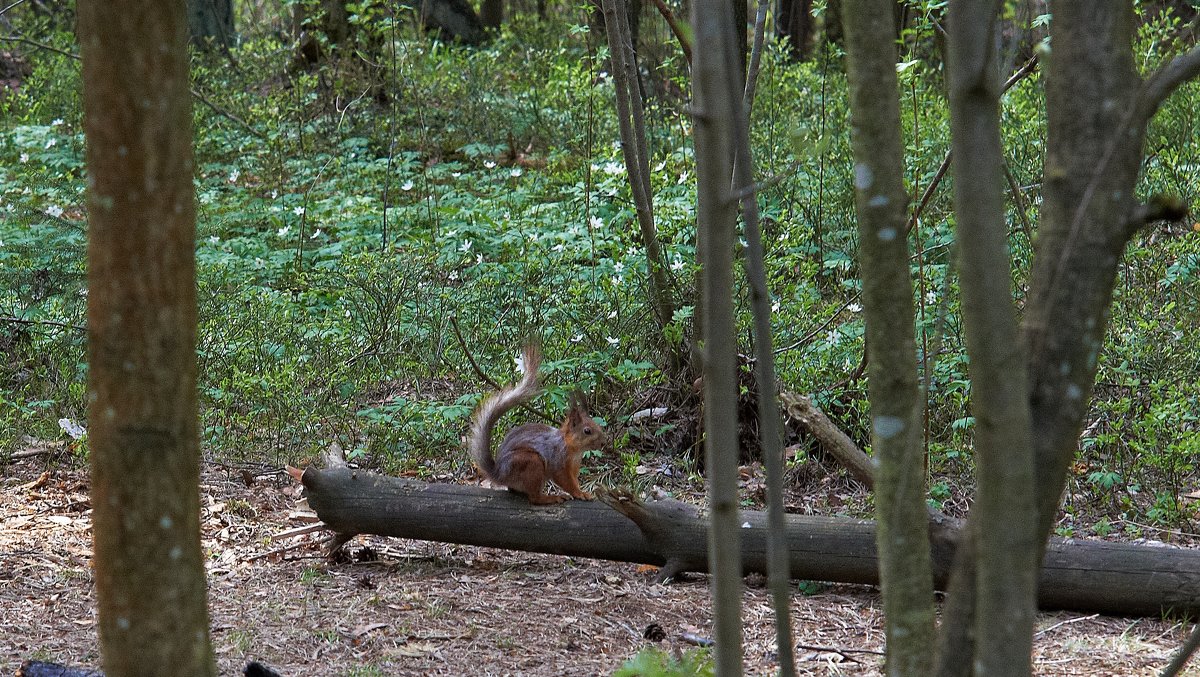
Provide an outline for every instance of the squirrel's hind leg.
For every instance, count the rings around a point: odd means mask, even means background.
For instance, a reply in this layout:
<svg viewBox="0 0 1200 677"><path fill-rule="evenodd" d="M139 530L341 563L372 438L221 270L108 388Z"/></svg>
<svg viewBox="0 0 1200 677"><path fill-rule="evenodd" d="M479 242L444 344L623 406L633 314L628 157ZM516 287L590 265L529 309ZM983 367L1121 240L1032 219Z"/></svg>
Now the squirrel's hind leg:
<svg viewBox="0 0 1200 677"><path fill-rule="evenodd" d="M547 471L545 462L541 455L530 449L514 449L509 456L509 472L504 482L507 487L526 495L532 505L549 505L561 503L566 499L561 496L551 496L544 493L547 477Z"/></svg>

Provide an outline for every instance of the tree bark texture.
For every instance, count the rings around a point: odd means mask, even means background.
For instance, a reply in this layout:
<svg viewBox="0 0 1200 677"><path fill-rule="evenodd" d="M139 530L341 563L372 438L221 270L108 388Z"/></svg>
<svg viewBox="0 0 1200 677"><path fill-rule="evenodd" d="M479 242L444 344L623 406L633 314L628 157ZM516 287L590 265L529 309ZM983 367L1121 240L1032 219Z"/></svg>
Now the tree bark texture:
<svg viewBox="0 0 1200 677"><path fill-rule="evenodd" d="M693 506L669 499L642 503L621 495L603 496L605 501L571 501L552 507L530 506L520 495L477 487L425 483L346 468L309 469L302 476L309 505L323 522L340 535L369 534L664 566L665 577L683 572L708 572L708 515ZM1087 613L1152 616L1200 611L1200 553L1192 549L1053 538L1045 556L1040 581L1039 603L1043 609L1066 609ZM865 584L879 583L875 521L789 514L786 521L790 575L796 579ZM740 519L750 526L741 529L741 560L744 573L766 573L768 516L764 512L743 510ZM942 590L954 556L955 529L943 522L932 522L930 546L936 584Z"/></svg>
<svg viewBox="0 0 1200 677"><path fill-rule="evenodd" d="M949 6L948 69L956 220L962 306L971 381L971 410L975 418L976 497L971 512L977 567L975 586L955 592L976 595L974 671L976 675L1030 675L1036 595L1036 568L1040 558L1029 413L1024 367L1026 357L1018 335L1003 192L1004 161L1000 133L1001 74L999 65L997 0L963 0ZM966 647L947 647L948 651L966 653Z"/></svg>
<svg viewBox="0 0 1200 677"><path fill-rule="evenodd" d="M770 297L766 277L763 247L756 192L752 190L741 202L746 245L743 260L750 292L754 327L754 364L762 456L767 478L768 524L768 584L776 617L776 652L780 677L790 677L795 674L794 645L791 620L787 565L782 424L778 400L772 343ZM748 120L752 105L755 68L752 64L744 92L742 106L733 108L734 114L736 151L733 187L740 194L743 187L753 187L754 168ZM751 63L756 63L761 49L767 3L761 2L757 14L754 47ZM738 84L736 76L729 84L728 96L733 97Z"/></svg>
<svg viewBox="0 0 1200 677"><path fill-rule="evenodd" d="M1134 197L1143 153L1146 126L1161 100L1182 82L1195 76L1199 62L1196 50L1175 59L1143 84L1133 61L1132 40L1135 21L1132 3L1056 0L1051 3L1053 51L1045 61L1047 139L1042 210L1022 331L1027 353L1027 383L1034 455L1039 535L1044 538L1051 530L1090 398L1108 318L1117 269L1126 244L1151 212ZM973 548L962 548L943 619L938 674L945 676L971 674L969 629L975 612L973 596L958 591L974 587L975 565Z"/></svg>
<svg viewBox="0 0 1200 677"><path fill-rule="evenodd" d="M209 638L204 571L199 535L199 449L196 389L196 326L193 161L187 44L188 26L184 3L162 3L154 0L82 1L78 5L78 28L83 67L84 124L87 144L89 234L88 243L88 386L95 566L101 652L106 675L114 676L140 674L215 675Z"/></svg>
<svg viewBox="0 0 1200 677"><path fill-rule="evenodd" d="M743 60L738 54L732 5L726 0L696 0L693 6L693 32L698 50L693 54L694 132L697 179L697 228L700 253L703 318L703 386L706 453L711 516L709 547L712 572L716 674L726 677L742 674L741 569L741 522L738 514L737 357L733 300L733 260L738 202L731 189L738 111L733 107L742 105Z"/></svg>
<svg viewBox="0 0 1200 677"><path fill-rule="evenodd" d="M914 327L913 292L906 235L907 199L903 181L904 164L891 0L847 0L844 17L854 159L854 180L859 230L859 249L867 339L871 352L868 375L874 457L878 465L874 483L887 648L887 673L893 675L925 675L932 671L935 621L932 574L928 542L921 418Z"/></svg>

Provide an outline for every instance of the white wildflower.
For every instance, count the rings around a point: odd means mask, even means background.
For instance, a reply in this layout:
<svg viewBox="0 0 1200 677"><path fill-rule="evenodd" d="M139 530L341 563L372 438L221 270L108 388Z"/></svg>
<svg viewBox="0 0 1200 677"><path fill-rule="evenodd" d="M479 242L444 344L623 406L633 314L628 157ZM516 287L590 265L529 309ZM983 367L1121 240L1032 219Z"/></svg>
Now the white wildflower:
<svg viewBox="0 0 1200 677"><path fill-rule="evenodd" d="M463 253L468 253L472 250L473 245L472 241L468 240L464 240L462 244L460 245L459 250Z"/></svg>
<svg viewBox="0 0 1200 677"><path fill-rule="evenodd" d="M67 418L62 418L58 420L59 427L75 440L81 439L86 434L86 430L84 427L72 420Z"/></svg>
<svg viewBox="0 0 1200 677"><path fill-rule="evenodd" d="M852 303L847 306L848 310L853 313L858 313L862 311L862 306L858 303Z"/></svg>
<svg viewBox="0 0 1200 677"><path fill-rule="evenodd" d="M290 232L290 226L285 226L278 229L276 233L278 237L282 238L287 236Z"/></svg>
<svg viewBox="0 0 1200 677"><path fill-rule="evenodd" d="M523 172L521 168L517 167L511 168L510 175L511 177L516 178L521 176Z"/></svg>
<svg viewBox="0 0 1200 677"><path fill-rule="evenodd" d="M29 161L30 157L28 153L21 153L19 159L20 163L26 163Z"/></svg>
<svg viewBox="0 0 1200 677"><path fill-rule="evenodd" d="M606 337L606 341L609 345L614 347L618 346L620 342L619 338L608 336L610 337Z"/></svg>
<svg viewBox="0 0 1200 677"><path fill-rule="evenodd" d="M496 162L492 160L488 160L484 162L484 167L488 169L494 168L496 166Z"/></svg>
<svg viewBox="0 0 1200 677"><path fill-rule="evenodd" d="M240 177L240 173L238 169L233 169L230 173L228 177L228 183L236 183L239 177Z"/></svg>
<svg viewBox="0 0 1200 677"><path fill-rule="evenodd" d="M56 205L50 205L45 212L54 218L59 218L63 216L64 210L60 206Z"/></svg>
<svg viewBox="0 0 1200 677"><path fill-rule="evenodd" d="M299 216L303 216L305 213L305 207L301 206L296 206L293 210L294 215Z"/></svg>
<svg viewBox="0 0 1200 677"><path fill-rule="evenodd" d="M401 186L401 190L406 191L410 191L414 188L414 183L411 179L406 181Z"/></svg>

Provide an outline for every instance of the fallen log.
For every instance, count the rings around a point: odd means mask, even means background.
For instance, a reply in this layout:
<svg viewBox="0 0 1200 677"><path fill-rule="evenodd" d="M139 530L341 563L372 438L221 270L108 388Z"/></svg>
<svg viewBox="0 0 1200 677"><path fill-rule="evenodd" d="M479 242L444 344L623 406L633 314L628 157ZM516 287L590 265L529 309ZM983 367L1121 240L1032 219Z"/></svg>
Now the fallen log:
<svg viewBox="0 0 1200 677"><path fill-rule="evenodd" d="M607 492L599 502L570 501L556 506L533 507L522 497L507 492L457 485L429 484L346 468L307 469L301 477L310 506L334 533L336 546L360 533L656 565L666 578L684 572L707 572L707 524L699 509L671 499L643 503L628 495ZM1063 609L1113 615L1153 616L1200 613L1200 551L1175 547L1054 538L1048 547L1040 577L1039 604L1043 609ZM873 520L799 515L787 515L790 574L793 578L859 584L879 584ZM741 511L743 568L748 573L766 572L766 513ZM936 587L943 590L953 557L955 526L935 519L930 527Z"/></svg>

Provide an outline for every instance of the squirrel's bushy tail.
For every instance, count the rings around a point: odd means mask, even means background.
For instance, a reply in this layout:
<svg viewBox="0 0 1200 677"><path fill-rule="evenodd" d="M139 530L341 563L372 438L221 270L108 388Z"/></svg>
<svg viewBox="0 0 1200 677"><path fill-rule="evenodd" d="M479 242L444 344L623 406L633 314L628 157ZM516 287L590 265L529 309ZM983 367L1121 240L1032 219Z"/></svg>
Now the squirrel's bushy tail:
<svg viewBox="0 0 1200 677"><path fill-rule="evenodd" d="M540 351L536 345L531 344L524 346L523 353L524 375L520 381L484 398L475 412L469 436L468 446L473 460L486 477L495 481L496 461L490 450L492 432L496 423L506 412L536 396L540 389L538 381L538 371L541 359Z"/></svg>

